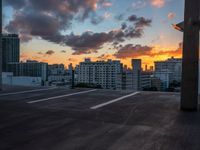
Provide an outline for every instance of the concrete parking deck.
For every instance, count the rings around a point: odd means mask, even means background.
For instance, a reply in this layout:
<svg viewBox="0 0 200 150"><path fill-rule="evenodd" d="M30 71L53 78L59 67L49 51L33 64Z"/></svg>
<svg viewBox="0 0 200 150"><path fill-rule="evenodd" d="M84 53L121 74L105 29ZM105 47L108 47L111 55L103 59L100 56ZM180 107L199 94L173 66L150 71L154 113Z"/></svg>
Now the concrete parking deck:
<svg viewBox="0 0 200 150"><path fill-rule="evenodd" d="M199 142L200 136L200 112L183 112L179 111L180 95L177 93L144 92L136 93L133 91L114 91L106 90L78 89L68 90L61 88L41 90L28 88L6 88L4 92L0 92L0 150L199 150L200 146Z"/></svg>

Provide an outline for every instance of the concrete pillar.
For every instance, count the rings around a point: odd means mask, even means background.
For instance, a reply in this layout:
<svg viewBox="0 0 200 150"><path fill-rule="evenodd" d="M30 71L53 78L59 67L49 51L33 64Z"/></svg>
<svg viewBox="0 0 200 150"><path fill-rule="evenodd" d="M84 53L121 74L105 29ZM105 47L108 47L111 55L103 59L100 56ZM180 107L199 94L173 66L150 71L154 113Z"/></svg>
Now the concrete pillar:
<svg viewBox="0 0 200 150"><path fill-rule="evenodd" d="M0 90L2 90L2 0L0 0Z"/></svg>
<svg viewBox="0 0 200 150"><path fill-rule="evenodd" d="M196 25L194 25L194 22L197 22L199 20L200 12L199 13L200 1L198 0L185 0L185 10L184 29L184 33L183 50L182 79L181 100L181 109L184 110L197 110L198 108L198 73L199 65L198 67L199 61L199 27Z"/></svg>

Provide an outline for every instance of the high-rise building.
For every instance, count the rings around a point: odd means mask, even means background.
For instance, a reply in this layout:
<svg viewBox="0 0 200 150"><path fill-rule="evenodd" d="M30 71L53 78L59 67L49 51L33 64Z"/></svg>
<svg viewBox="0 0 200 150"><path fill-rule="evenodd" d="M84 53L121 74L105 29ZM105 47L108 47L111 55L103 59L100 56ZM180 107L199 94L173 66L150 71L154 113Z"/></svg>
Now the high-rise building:
<svg viewBox="0 0 200 150"><path fill-rule="evenodd" d="M78 79L78 83L84 83L90 85L95 85L100 86L105 89L116 89L117 87L117 78L118 74L122 73L122 71L123 65L119 62L121 61L114 61L110 60L106 61L101 61L93 62L89 59L86 59L85 62L81 62L76 68L77 77Z"/></svg>
<svg viewBox="0 0 200 150"><path fill-rule="evenodd" d="M137 90L135 91L141 90L141 84L140 81L141 83L141 78L142 64L142 60L140 59L132 59L132 63L133 73L133 90Z"/></svg>
<svg viewBox="0 0 200 150"><path fill-rule="evenodd" d="M2 35L2 58L3 56L2 61L2 68L3 72L8 72L8 64L11 63L19 63L20 59L20 40L18 36L19 35L13 34L4 34L6 35Z"/></svg>

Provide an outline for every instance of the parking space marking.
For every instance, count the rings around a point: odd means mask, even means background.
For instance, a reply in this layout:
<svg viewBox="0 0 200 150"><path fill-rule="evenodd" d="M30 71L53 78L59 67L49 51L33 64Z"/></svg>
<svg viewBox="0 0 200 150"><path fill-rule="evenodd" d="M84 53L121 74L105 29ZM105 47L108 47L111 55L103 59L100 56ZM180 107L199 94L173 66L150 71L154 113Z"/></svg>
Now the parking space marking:
<svg viewBox="0 0 200 150"><path fill-rule="evenodd" d="M57 88L55 87L52 88L42 89L41 89L34 90L22 91L10 93L6 93L0 94L0 97L3 96L15 95L20 94L31 93L35 92L44 91L55 89Z"/></svg>
<svg viewBox="0 0 200 150"><path fill-rule="evenodd" d="M111 104L122 100L135 95L139 94L141 92L136 92L132 93L128 95L123 96L118 98L104 103L94 106L89 109L91 109L95 110L103 107Z"/></svg>
<svg viewBox="0 0 200 150"><path fill-rule="evenodd" d="M98 90L94 89L93 90L83 91L69 94L57 96L43 99L26 102L29 104L31 104L45 101L56 99L67 97L77 95L88 93L93 92Z"/></svg>

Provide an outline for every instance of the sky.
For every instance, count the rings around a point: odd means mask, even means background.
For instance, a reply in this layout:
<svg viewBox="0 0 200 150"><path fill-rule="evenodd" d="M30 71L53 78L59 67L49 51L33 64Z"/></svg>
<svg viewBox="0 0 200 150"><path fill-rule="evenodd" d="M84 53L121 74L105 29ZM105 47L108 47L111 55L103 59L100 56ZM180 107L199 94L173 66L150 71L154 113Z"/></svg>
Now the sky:
<svg viewBox="0 0 200 150"><path fill-rule="evenodd" d="M100 60L115 59L119 60L126 65L131 66L131 59L142 59L144 65L152 66L154 61L160 60L164 60L172 56L180 58L182 55L182 42L183 34L173 29L171 25L183 21L184 11L184 0L44 0L40 1L36 0L3 0L3 33L14 33L19 34L21 41L20 52L21 50L21 62L29 59L50 63L48 64L61 63L67 65L72 63L74 66L86 58L90 58L94 61Z"/></svg>

